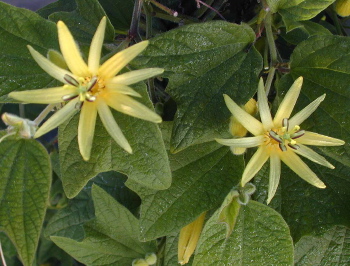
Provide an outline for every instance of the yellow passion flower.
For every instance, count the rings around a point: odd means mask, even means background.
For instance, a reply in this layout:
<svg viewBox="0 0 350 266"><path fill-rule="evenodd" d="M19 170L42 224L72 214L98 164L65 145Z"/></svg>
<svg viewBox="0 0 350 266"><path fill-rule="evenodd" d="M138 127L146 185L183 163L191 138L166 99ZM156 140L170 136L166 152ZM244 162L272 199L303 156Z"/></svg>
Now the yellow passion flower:
<svg viewBox="0 0 350 266"><path fill-rule="evenodd" d="M130 47L116 54L101 65L100 60L106 25L106 16L101 21L92 40L87 63L83 60L78 46L66 25L61 20L57 24L60 49L69 71L56 65L28 45L29 50L34 59L45 72L65 84L59 87L10 93L9 97L28 103L51 104L66 102L66 105L54 114L39 128L34 137L37 138L58 126L80 110L80 116L78 130L78 142L81 155L85 160L89 160L91 151L97 114L98 114L104 126L113 139L127 152L132 153L131 147L114 119L109 107L128 115L153 122L158 123L162 121L161 117L131 97L142 97L128 85L130 85L163 73L163 68L153 68L131 71L116 76L124 67L147 47L149 41L144 41Z"/></svg>
<svg viewBox="0 0 350 266"><path fill-rule="evenodd" d="M258 89L258 105L261 122L252 116L239 106L228 96L224 95L225 103L232 114L248 131L255 136L249 137L230 139L215 139L221 144L237 148L242 148L259 147L248 163L242 175L241 185L243 186L252 179L269 158L270 162L269 186L267 204L271 201L278 187L281 171L281 160L304 180L319 188L325 188L326 186L306 164L302 161L298 155L300 155L314 162L332 169L335 167L325 159L306 145L329 146L336 146L343 145L344 141L301 129L299 125L313 113L324 99L325 95L319 97L299 112L292 117L290 117L300 92L303 80L301 76L293 84L280 105L273 119L271 115L262 79L260 81Z"/></svg>

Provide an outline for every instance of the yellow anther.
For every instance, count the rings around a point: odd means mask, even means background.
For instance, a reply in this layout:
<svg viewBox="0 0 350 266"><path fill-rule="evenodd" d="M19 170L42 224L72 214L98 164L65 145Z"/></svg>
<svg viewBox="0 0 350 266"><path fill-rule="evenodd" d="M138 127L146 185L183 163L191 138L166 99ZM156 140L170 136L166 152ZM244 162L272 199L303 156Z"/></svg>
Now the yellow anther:
<svg viewBox="0 0 350 266"><path fill-rule="evenodd" d="M287 127L282 127L281 130L284 134L285 131L286 133Z"/></svg>
<svg viewBox="0 0 350 266"><path fill-rule="evenodd" d="M290 144L295 145L297 142L295 140L291 139L290 142Z"/></svg>
<svg viewBox="0 0 350 266"><path fill-rule="evenodd" d="M299 131L300 130L300 126L298 125L294 126L293 132L294 131Z"/></svg>

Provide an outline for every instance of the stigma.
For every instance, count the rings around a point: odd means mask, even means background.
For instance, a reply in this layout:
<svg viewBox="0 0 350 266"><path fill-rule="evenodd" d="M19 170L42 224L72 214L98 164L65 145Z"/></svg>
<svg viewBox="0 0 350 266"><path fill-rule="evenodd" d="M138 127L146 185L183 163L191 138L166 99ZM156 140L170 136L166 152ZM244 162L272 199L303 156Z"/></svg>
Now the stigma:
<svg viewBox="0 0 350 266"><path fill-rule="evenodd" d="M282 127L278 129L273 129L269 131L267 135L270 139L271 140L277 144L278 144L280 150L284 152L287 151L287 147L289 147L295 150L299 149L300 147L297 143L296 139L301 137L305 134L305 130L300 130L300 126L297 125L292 129L289 128L289 122L287 118L282 119ZM271 144L271 141L267 142Z"/></svg>
<svg viewBox="0 0 350 266"><path fill-rule="evenodd" d="M71 94L65 95L62 98L63 101L69 101L77 97L79 97L80 104L78 105L80 106L82 105L84 101L92 102L96 101L96 97L92 91L98 80L99 79L95 76L90 79L78 78L78 80L71 76L67 74L64 76L64 80L68 83L67 84L63 86L72 86L76 87L76 92Z"/></svg>

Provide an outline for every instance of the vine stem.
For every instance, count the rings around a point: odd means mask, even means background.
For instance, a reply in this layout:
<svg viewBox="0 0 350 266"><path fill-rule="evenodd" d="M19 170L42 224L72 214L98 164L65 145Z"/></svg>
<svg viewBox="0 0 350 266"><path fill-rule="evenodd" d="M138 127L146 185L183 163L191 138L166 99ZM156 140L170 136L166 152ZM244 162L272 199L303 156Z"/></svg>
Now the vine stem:
<svg viewBox="0 0 350 266"><path fill-rule="evenodd" d="M131 25L129 31L128 36L131 40L138 36L139 36L139 34L138 29L141 12L142 7L143 3L143 0L136 0L135 3L133 11Z"/></svg>
<svg viewBox="0 0 350 266"><path fill-rule="evenodd" d="M163 5L155 0L145 0L151 3L155 6L172 16L176 17L178 16L178 12L171 9Z"/></svg>
<svg viewBox="0 0 350 266"><path fill-rule="evenodd" d="M56 105L57 104L49 104L39 115L34 121L35 124L38 125L43 121L46 117L53 109Z"/></svg>
<svg viewBox="0 0 350 266"><path fill-rule="evenodd" d="M278 62L277 55L277 49L276 47L272 29L272 15L270 11L269 10L266 14L264 21L266 33L267 40L270 53L270 69L265 87L266 95L268 95L270 91L276 68L275 68Z"/></svg>

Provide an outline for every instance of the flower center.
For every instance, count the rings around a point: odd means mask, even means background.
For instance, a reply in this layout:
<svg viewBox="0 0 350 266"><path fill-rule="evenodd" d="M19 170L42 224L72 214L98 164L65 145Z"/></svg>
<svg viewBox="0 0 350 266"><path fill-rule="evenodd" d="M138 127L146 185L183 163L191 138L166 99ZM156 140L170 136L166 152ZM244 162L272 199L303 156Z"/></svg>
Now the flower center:
<svg viewBox="0 0 350 266"><path fill-rule="evenodd" d="M68 101L78 97L80 102L79 106L81 106L85 100L86 101L92 102L96 101L98 95L104 87L104 82L101 80L96 76L92 77L93 78L87 77L85 78L79 77L78 80L71 76L66 74L63 79L70 85L64 85L67 86L72 86L76 87L76 92L74 93L63 96L62 99L64 101Z"/></svg>
<svg viewBox="0 0 350 266"><path fill-rule="evenodd" d="M266 145L270 144L274 145L278 144L280 149L283 151L287 151L287 145L291 148L296 150L300 148L300 146L296 144L296 139L303 136L306 132L304 130L300 130L300 126L294 126L294 128L290 130L289 127L289 122L287 118L282 119L282 127L277 129L273 129L267 132L266 133L267 138Z"/></svg>

